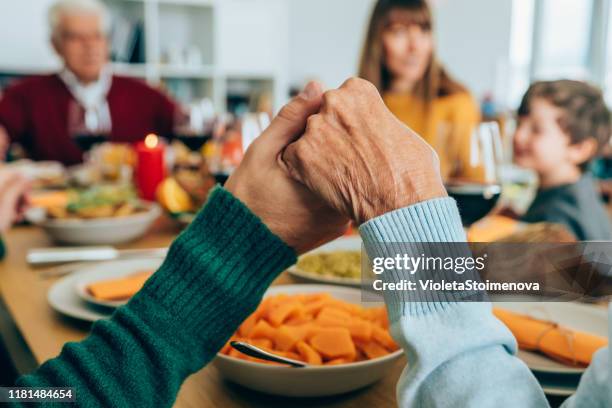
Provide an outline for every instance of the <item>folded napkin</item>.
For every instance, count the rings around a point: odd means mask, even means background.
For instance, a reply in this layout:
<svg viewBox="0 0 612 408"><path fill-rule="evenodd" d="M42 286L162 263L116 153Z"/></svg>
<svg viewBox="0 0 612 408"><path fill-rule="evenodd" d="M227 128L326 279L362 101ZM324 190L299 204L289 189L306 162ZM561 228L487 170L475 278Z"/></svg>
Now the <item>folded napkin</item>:
<svg viewBox="0 0 612 408"><path fill-rule="evenodd" d="M588 365L591 361L593 354L599 349L606 346L608 342L607 338L566 328L550 321L541 320L494 307L493 312L509 329L517 339L518 344L521 349L539 351L548 356L561 362L572 365Z"/></svg>
<svg viewBox="0 0 612 408"><path fill-rule="evenodd" d="M100 300L123 300L131 297L141 289L148 278L153 274L150 270L145 272L139 272L122 278L99 281L91 284L87 286L87 290L91 293L91 295Z"/></svg>

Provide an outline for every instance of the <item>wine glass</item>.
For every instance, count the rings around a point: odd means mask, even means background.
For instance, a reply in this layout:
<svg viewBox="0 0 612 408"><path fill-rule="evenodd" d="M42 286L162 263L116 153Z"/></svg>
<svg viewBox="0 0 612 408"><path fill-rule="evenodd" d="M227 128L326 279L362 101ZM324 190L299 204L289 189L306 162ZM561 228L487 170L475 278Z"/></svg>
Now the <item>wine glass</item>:
<svg viewBox="0 0 612 408"><path fill-rule="evenodd" d="M270 124L270 117L267 113L263 112L257 113L249 113L244 116L242 120L241 132L242 144L243 150L246 151L248 147Z"/></svg>
<svg viewBox="0 0 612 408"><path fill-rule="evenodd" d="M199 152L206 142L212 139L216 124L214 107L210 99L204 97L201 101L191 104L183 114L175 120L174 137L183 143L187 148L193 152Z"/></svg>
<svg viewBox="0 0 612 408"><path fill-rule="evenodd" d="M442 166L444 173L445 183L448 194L456 200L458 205L464 226L469 226L486 215L494 208L498 201L502 191L500 182L499 167L503 157L503 151L499 126L497 122L484 122L469 130L469 127L461 126L455 126L451 129L447 128L443 131L447 138L445 145L445 149L438 147L437 151L442 151L441 162L446 161Z"/></svg>
<svg viewBox="0 0 612 408"><path fill-rule="evenodd" d="M109 109L107 104L87 109L83 108L78 102L72 101L69 106L68 121L69 134L81 150L86 155L96 145L102 144L109 139L111 131L111 119Z"/></svg>

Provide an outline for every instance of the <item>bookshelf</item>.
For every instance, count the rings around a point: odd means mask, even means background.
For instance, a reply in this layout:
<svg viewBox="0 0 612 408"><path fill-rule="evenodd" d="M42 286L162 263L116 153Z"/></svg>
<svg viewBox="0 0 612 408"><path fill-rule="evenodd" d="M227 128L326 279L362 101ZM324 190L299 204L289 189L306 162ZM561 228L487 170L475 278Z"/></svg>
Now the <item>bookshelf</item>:
<svg viewBox="0 0 612 408"><path fill-rule="evenodd" d="M274 107L278 107L287 98L288 88L282 68L286 68L287 48L283 42L288 30L281 32L288 15L287 6L283 0L105 0L112 12L121 18L142 27L143 33L142 51L143 61L115 63L117 72L145 79L150 83L164 87L175 97L185 103L206 97L211 98L217 110L223 112L232 107L233 101L251 95L271 94Z"/></svg>
<svg viewBox="0 0 612 408"><path fill-rule="evenodd" d="M233 105L235 100L264 93L270 93L275 110L288 99L288 26L288 6L286 0L104 0L111 13L113 24L111 39L113 66L116 73L145 80L152 85L164 88L178 100L186 104L206 97L211 99L217 111L224 112ZM0 57L0 75L27 75L44 72L59 68L57 59L22 61L17 65L4 63ZM39 14L43 14L53 0L38 0ZM39 33L34 45L30 39L20 47L32 45L41 48L41 40L47 36ZM26 19L26 15L12 17Z"/></svg>

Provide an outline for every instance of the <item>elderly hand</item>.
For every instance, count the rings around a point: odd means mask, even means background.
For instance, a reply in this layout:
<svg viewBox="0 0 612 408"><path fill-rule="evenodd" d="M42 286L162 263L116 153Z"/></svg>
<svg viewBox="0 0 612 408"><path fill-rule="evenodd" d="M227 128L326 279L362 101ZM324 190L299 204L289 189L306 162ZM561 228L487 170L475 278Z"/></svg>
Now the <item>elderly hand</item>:
<svg viewBox="0 0 612 408"><path fill-rule="evenodd" d="M385 106L376 88L368 82L360 79L349 79L337 90L328 91L324 96L320 112L310 117L304 135L285 149L282 159L291 175L325 200L330 206L359 224L390 211L429 199L447 196L440 175L438 158L432 148L419 136L400 122Z"/></svg>
<svg viewBox="0 0 612 408"><path fill-rule="evenodd" d="M347 227L349 220L330 207L316 195L311 192L302 184L292 179L286 172L280 161L280 156L285 147L302 134L309 116L319 111L322 100L322 91L318 84L310 82L303 92L286 105L259 138L249 147L241 164L227 181L225 188L241 201L267 225L269 229L300 254L321 244L342 235Z"/></svg>
<svg viewBox="0 0 612 408"><path fill-rule="evenodd" d="M23 211L27 200L26 196L30 188L30 183L27 179L20 175L11 171L0 169L0 233L6 231L14 222L19 221L23 214Z"/></svg>

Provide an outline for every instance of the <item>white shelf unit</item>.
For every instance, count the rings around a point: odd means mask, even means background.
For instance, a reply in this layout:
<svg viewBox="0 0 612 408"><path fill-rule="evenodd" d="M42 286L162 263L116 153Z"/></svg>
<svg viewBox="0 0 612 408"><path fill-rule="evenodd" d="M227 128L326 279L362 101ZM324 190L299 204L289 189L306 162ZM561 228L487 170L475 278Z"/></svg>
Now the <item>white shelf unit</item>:
<svg viewBox="0 0 612 408"><path fill-rule="evenodd" d="M273 94L273 103L276 110L288 97L288 5L286 0L103 0L110 8L114 25L123 23L128 29L136 23L140 24L141 38L140 54L137 63L127 63L130 47L120 48L124 51L122 61L112 63L117 74L143 79L153 85L166 88L183 103L188 103L190 99L211 98L218 112L226 111L229 92L236 88L235 83L250 85L256 93L266 89ZM25 6L19 2L8 2L0 7L0 30L16 33L11 41L6 35L0 43L6 52L0 55L0 76L28 75L44 73L59 69L60 61L51 50L46 21L46 13L53 0L37 0ZM36 23L28 30L18 30L24 23L34 19ZM191 60L185 61L186 49L191 49Z"/></svg>
<svg viewBox="0 0 612 408"><path fill-rule="evenodd" d="M183 103L206 97L211 98L217 110L223 112L227 110L228 93L235 88L234 83L246 84L252 88L251 94L270 92L275 110L288 98L287 70L288 66L287 30L286 23L288 12L286 3L282 0L104 0L115 16L142 24L144 35L144 52L145 60L141 63L113 63L117 72L125 75L142 78L155 85L161 85ZM191 61L184 57L191 49L194 55Z"/></svg>

